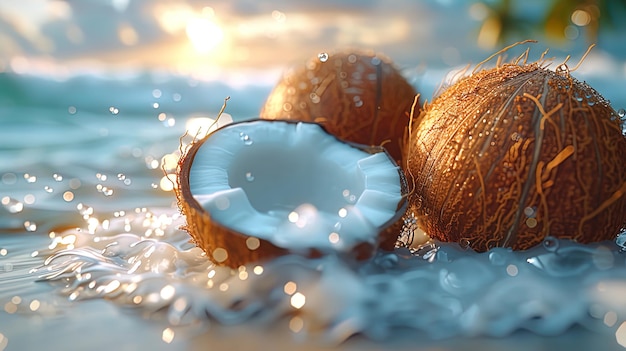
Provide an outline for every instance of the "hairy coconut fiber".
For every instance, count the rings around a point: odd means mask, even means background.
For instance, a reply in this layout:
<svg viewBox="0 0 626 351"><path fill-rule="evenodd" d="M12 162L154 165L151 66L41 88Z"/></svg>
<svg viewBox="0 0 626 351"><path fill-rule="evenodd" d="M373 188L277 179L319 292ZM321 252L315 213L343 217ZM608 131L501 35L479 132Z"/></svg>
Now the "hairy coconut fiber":
<svg viewBox="0 0 626 351"><path fill-rule="evenodd" d="M626 141L617 113L601 95L588 85L573 78L564 63L552 71L537 63L525 64L504 64L466 76L451 86L426 107L412 128L408 152L409 183L413 185L409 212L414 212L429 235L436 240L462 243L480 252L498 246L526 249L540 243L548 235L575 240L582 243L614 239L626 223Z"/></svg>
<svg viewBox="0 0 626 351"><path fill-rule="evenodd" d="M366 145L384 146L397 163L402 164L402 150L411 110L416 94L414 89L394 66L391 60L383 55L370 52L350 50L329 54L324 53L312 58L305 64L287 71L282 79L270 94L260 114L263 119L287 119L320 123L328 131L341 139Z"/></svg>

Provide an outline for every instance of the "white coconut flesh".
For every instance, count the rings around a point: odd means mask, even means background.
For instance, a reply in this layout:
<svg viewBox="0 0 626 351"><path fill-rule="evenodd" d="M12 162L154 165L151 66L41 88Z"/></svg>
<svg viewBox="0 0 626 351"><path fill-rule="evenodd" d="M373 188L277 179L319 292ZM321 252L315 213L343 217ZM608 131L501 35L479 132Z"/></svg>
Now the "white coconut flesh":
<svg viewBox="0 0 626 351"><path fill-rule="evenodd" d="M213 220L234 231L266 240L279 247L294 250L314 248L324 252L331 250L346 251L363 242L374 243L382 227L394 217L403 196L399 168L385 152L370 153L340 141L315 124L257 120L234 124L220 129L209 136L197 151L189 173L190 190L195 199L209 214Z"/></svg>

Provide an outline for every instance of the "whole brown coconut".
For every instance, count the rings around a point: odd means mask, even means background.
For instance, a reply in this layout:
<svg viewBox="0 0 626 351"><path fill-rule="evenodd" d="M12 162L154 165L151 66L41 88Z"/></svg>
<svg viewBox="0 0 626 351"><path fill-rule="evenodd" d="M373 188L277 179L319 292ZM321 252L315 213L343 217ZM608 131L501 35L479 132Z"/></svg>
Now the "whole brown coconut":
<svg viewBox="0 0 626 351"><path fill-rule="evenodd" d="M394 159L402 165L402 150L411 110L416 94L414 89L393 65L390 59L380 54L355 50L339 52L332 54L322 53L312 58L304 65L289 70L270 94L260 114L262 119L286 119L320 123L331 133L344 140L372 146L384 146Z"/></svg>
<svg viewBox="0 0 626 351"><path fill-rule="evenodd" d="M588 85L573 78L565 64L558 66L555 73L539 63L526 64L505 64L467 76L450 87L425 108L411 131L408 160L409 183L414 183L409 212L413 211L429 235L434 239L467 245L477 251L485 251L496 246L526 249L540 243L548 235L575 240L582 243L614 239L626 222L626 140L617 114L603 97Z"/></svg>

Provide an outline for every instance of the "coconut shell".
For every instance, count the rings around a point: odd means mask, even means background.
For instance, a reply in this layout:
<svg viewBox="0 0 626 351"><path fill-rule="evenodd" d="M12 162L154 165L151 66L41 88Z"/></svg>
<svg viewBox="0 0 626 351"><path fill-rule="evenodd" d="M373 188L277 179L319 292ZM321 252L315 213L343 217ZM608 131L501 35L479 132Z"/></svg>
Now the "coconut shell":
<svg viewBox="0 0 626 351"><path fill-rule="evenodd" d="M234 268L251 263L264 261L291 253L289 248L278 247L269 241L245 234L223 225L212 218L211 214L205 210L195 198L191 191L189 179L191 169L196 154L207 139L211 137L212 133L201 139L193 142L184 153L179 162L177 172L177 183L175 189L179 209L186 218L187 225L183 228L189 233L194 243L204 251L210 260L219 265L229 266ZM404 223L403 216L408 206L407 196L408 188L404 172L398 169L402 198L397 205L396 214L380 227L374 242L364 242L355 246L348 255L360 261L369 258L376 252L377 248L388 250L394 249L395 243ZM383 148L349 143L351 146L371 154L386 152ZM323 254L316 249L312 248L305 252L297 252L306 256L314 258ZM245 123L253 121L245 121L237 123Z"/></svg>
<svg viewBox="0 0 626 351"><path fill-rule="evenodd" d="M232 230L212 219L209 213L195 200L189 185L189 177L194 158L197 152L209 135L191 145L179 162L177 174L177 184L175 191L179 208L185 217L187 223L184 228L190 235L196 245L204 251L209 259L219 265L225 265L235 268L253 262L257 262L287 254L287 250L276 246L268 241L255 238Z"/></svg>
<svg viewBox="0 0 626 351"><path fill-rule="evenodd" d="M415 90L395 67L390 59L382 55L371 52L351 51L345 51L332 54L321 54L312 58L305 64L288 70L270 94L260 114L263 119L287 119L320 123L331 133L344 140L366 145L383 145L398 163L402 164L402 150L411 110L416 94Z"/></svg>
<svg viewBox="0 0 626 351"><path fill-rule="evenodd" d="M555 72L534 63L525 65L505 64L464 77L446 90L425 108L413 127L409 143L408 162L409 183L414 184L409 211L415 213L430 236L440 241L457 242L483 252L497 246L526 249L542 242L546 236L567 238L583 243L614 239L626 223L626 141L617 114L599 93L588 85L573 78L565 65L560 65Z"/></svg>

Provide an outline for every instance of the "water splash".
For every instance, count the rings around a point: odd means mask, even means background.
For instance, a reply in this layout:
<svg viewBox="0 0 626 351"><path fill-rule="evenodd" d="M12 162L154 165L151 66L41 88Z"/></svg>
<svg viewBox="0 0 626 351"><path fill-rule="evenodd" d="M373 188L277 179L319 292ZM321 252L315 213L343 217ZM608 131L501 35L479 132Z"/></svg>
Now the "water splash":
<svg viewBox="0 0 626 351"><path fill-rule="evenodd" d="M37 226L35 222L28 220L23 222L24 226L24 227L26 231L30 232L34 232L37 230Z"/></svg>
<svg viewBox="0 0 626 351"><path fill-rule="evenodd" d="M4 196L0 201L0 202L8 212L13 214L22 212L24 209L24 204L18 200L8 196Z"/></svg>
<svg viewBox="0 0 626 351"><path fill-rule="evenodd" d="M35 183L37 181L37 177L33 175L28 174L30 173L25 173L24 176L23 176L27 183Z"/></svg>
<svg viewBox="0 0 626 351"><path fill-rule="evenodd" d="M606 328L605 316L608 312L617 321L626 321L626 305L622 297L626 292L626 261L623 255L625 233L614 243L607 242L591 245L582 245L549 237L544 244L522 253L498 247L481 254L461 248L458 244L428 243L416 249L399 248L392 252L381 252L366 262L356 262L333 256L311 259L295 256L284 256L261 265L251 264L233 270L213 265L201 250L190 244L187 234L177 229L184 221L175 210L168 209L154 212L143 209L104 220L94 227L73 229L57 235L48 251L45 263L34 271L41 279L58 283L60 290L70 301L104 298L118 305L137 308L149 314L162 315L172 325L188 324L210 318L224 324L240 323L256 318L270 321L293 315L289 327L292 332L306 335L321 333L329 340L339 342L359 332L372 339L385 339L396 328L407 328L424 332L434 338L483 335L504 336L522 328L541 335L556 335L577 324L593 329ZM88 223L93 213L88 206L81 205L79 210Z"/></svg>

